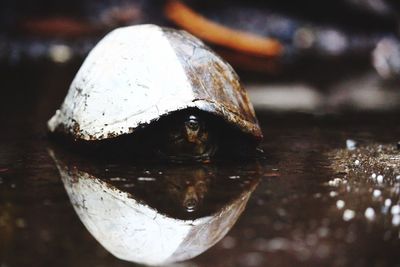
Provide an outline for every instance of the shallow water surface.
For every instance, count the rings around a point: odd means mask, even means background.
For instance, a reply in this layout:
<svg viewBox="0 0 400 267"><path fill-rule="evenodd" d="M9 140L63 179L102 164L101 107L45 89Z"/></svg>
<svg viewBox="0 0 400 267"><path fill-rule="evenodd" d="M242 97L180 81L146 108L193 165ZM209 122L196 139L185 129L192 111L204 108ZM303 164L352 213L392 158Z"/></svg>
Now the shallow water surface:
<svg viewBox="0 0 400 267"><path fill-rule="evenodd" d="M42 65L3 71L6 77L0 95L1 102L0 111L0 244L1 266L134 266L135 264L113 257L125 248L111 248L110 243L132 236L133 232L147 229L128 224L138 216L131 212L134 206L160 218L157 230L161 232L166 224L163 218L170 223L169 227L184 226L185 231L173 230L170 241L176 240L178 249L168 252L160 246L162 234L139 240L141 253L154 249L150 258L161 258L169 253L176 256L195 247L200 252L217 243L197 257L179 264L183 266L400 266L400 249L399 226L394 219L397 214L395 206L399 204L398 175L399 158L394 147L400 137L399 113L320 115L257 113L266 138L261 145L265 152L265 158L249 163L225 163L188 166L176 165L95 162L67 153L47 140L45 133L45 123L59 105L75 69ZM376 169L385 175L384 182L376 185L370 178L374 170L366 160L370 157L365 149L344 152L348 138L356 140L361 148L376 143L375 155L379 155L379 145L391 148L391 159ZM120 226L121 237L111 235L112 241L100 234L111 233ZM356 159L369 168L355 170L351 167ZM219 218L193 231L188 229L194 225L200 225L210 218ZM117 205L128 207L122 214L115 213ZM377 209L385 206L389 197L391 202L386 211ZM383 197L373 195L376 188L383 192ZM365 210L369 207L373 208L375 217ZM348 184L338 186L336 178ZM127 222L114 222L126 216ZM178 233L182 233L182 239L178 241ZM103 205L95 199L109 203Z"/></svg>

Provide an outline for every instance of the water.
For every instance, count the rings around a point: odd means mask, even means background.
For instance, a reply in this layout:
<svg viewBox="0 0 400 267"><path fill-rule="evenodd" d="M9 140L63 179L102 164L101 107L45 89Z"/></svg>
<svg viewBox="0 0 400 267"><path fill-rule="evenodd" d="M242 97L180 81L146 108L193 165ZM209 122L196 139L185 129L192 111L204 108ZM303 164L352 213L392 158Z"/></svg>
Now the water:
<svg viewBox="0 0 400 267"><path fill-rule="evenodd" d="M180 165L144 164L140 165L90 161L64 151L47 140L45 132L45 122L59 105L74 74L76 66L58 66L42 64L10 70L2 69L4 79L1 92L0 121L0 254L1 266L134 266L135 264L117 259L106 248L110 241L102 240L94 230L97 223L95 214L101 214L101 205L88 202L92 193L99 199L111 196L116 192L125 192L130 195L118 200L115 205L134 200L157 216L170 218L181 223L214 216L225 210L233 210L234 203L242 203L232 220L222 220L204 229L213 229L200 236L192 235L180 244L202 245L220 241L196 258L183 262L179 266L399 266L400 233L394 206L399 204L397 171L400 164L396 147L400 134L399 113L356 113L341 115L320 115L257 113L265 135L262 145L267 158L251 163L225 163L188 166ZM98 186L104 190L79 190L81 184ZM117 216L110 212L101 221L112 222L123 215ZM356 150L346 150L347 139L356 140ZM150 245L144 251L156 248L161 241L149 238ZM384 176L381 183L370 178L373 173ZM121 236L117 240L130 235L132 228L127 227ZM160 258L166 250L159 250L150 258ZM222 229L230 230L227 234L218 228L224 223L228 225ZM374 197L374 191L379 190L381 195ZM86 207L81 203L86 198ZM98 205L100 209L90 210ZM160 229L166 224L161 222Z"/></svg>

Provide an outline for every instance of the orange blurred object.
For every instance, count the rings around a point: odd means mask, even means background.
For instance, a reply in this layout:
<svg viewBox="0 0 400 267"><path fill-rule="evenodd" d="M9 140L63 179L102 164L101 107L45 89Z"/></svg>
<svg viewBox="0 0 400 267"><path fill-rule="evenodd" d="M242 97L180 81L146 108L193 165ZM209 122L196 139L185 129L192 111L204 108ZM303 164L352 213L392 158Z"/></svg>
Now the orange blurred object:
<svg viewBox="0 0 400 267"><path fill-rule="evenodd" d="M222 46L248 54L265 57L276 57L282 54L283 50L283 47L281 43L275 39L262 37L257 35L237 30L231 29L211 21L197 13L189 7L180 1L176 0L171 0L166 3L165 10L166 16L177 25L204 40L211 43Z"/></svg>

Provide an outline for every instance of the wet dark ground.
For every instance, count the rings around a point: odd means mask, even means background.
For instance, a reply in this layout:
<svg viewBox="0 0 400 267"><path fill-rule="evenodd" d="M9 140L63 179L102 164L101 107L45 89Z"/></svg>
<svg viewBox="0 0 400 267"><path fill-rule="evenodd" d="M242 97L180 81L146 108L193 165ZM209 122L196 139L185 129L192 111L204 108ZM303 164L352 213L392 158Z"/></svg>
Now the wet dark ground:
<svg viewBox="0 0 400 267"><path fill-rule="evenodd" d="M319 115L257 112L266 139L261 143L267 157L255 163L224 163L190 168L160 165L143 166L110 164L106 162L92 163L74 156L55 151L45 135L45 123L59 105L74 74L76 66L28 65L12 69L2 68L2 83L0 95L0 266L134 266L135 264L120 260L109 253L88 231L75 211L79 212L79 205L67 193L69 176L73 184L85 175L103 182L114 190L128 192L140 202L159 210L160 214L179 219L192 219L217 213L254 189L245 209L234 226L222 240L201 255L191 260L177 264L177 266L400 266L400 222L396 221L399 192L399 151L394 147L400 138L400 119L398 113L354 113ZM193 213L182 210L182 192L192 185L200 191L200 208ZM390 159L367 163L369 150L361 148L374 144L372 156L380 157L379 144ZM356 139L361 149L346 152L346 139ZM374 172L384 174L384 182L376 183L369 178ZM369 206L375 211L374 216L365 211ZM353 168L356 159L361 167ZM65 172L61 180L59 169ZM378 197L375 189L382 192ZM213 238L212 233L204 239Z"/></svg>

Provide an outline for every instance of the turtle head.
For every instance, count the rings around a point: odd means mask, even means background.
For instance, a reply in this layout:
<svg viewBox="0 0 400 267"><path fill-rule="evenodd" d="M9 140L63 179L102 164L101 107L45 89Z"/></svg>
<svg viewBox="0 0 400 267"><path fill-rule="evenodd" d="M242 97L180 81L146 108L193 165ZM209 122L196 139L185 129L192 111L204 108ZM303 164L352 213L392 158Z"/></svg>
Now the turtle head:
<svg viewBox="0 0 400 267"><path fill-rule="evenodd" d="M206 160L213 156L217 148L215 135L209 122L205 116L195 112L184 112L181 116L177 116L170 120L166 125L166 138L161 146L161 153L170 159L179 161L184 160Z"/></svg>
<svg viewBox="0 0 400 267"><path fill-rule="evenodd" d="M208 134L204 126L204 123L198 116L194 115L189 115L184 122L184 133L186 140L188 143L199 144L204 140L208 138Z"/></svg>

